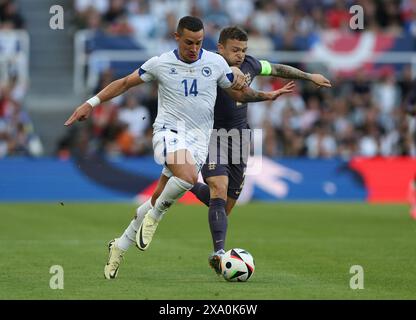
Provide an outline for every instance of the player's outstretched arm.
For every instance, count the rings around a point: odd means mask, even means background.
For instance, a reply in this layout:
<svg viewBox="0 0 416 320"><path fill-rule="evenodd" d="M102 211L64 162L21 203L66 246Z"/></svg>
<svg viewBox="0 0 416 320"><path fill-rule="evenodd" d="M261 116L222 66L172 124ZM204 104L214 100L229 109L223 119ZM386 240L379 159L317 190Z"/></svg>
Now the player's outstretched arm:
<svg viewBox="0 0 416 320"><path fill-rule="evenodd" d="M136 71L125 77L112 82L102 90L98 94L82 104L77 108L64 124L66 126L70 126L76 121L82 121L88 118L93 108L100 103L105 102L113 98L122 94L132 87L141 84L145 82L140 78L138 71Z"/></svg>
<svg viewBox="0 0 416 320"><path fill-rule="evenodd" d="M313 74L302 71L294 67L288 65L280 64L271 64L266 61L262 61L262 75L268 75L288 79L298 79L307 80L311 81L320 87L325 87L330 88L331 84L329 80L320 74Z"/></svg>
<svg viewBox="0 0 416 320"><path fill-rule="evenodd" d="M268 100L273 100L277 99L281 95L293 92L293 88L295 87L295 84L292 80L280 89L273 91L269 92L257 91L247 86L242 89L243 90L225 89L225 91L235 100L244 103L265 101Z"/></svg>

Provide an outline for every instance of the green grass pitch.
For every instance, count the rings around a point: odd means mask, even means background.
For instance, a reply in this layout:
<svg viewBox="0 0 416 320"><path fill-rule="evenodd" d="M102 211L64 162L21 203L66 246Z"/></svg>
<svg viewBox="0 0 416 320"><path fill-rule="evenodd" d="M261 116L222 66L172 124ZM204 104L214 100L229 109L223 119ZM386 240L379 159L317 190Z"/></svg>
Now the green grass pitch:
<svg viewBox="0 0 416 320"><path fill-rule="evenodd" d="M218 276L208 267L207 258L212 249L211 245L206 208L201 206L174 205L161 223L148 251L142 253L133 246L126 254L117 279L110 281L104 279L102 271L108 255L106 243L121 234L132 218L135 208L134 204L106 203L30 203L22 204L2 203L0 207L0 299L242 299L416 299L416 222L410 219L406 205L373 205L358 203L305 203L253 204L237 207L229 219L227 248L238 247L248 250L255 257L256 269L252 278L246 283L228 283ZM64 290L52 290L49 285L52 276L49 272L52 265L61 265L64 270ZM351 290L350 285L350 268L355 264L364 268L364 289Z"/></svg>

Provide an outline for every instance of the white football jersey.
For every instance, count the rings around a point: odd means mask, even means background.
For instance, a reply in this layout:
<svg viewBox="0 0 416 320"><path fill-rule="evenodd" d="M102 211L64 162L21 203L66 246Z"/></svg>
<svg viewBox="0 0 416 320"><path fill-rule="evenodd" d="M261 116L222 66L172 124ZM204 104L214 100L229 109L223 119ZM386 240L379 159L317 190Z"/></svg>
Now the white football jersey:
<svg viewBox="0 0 416 320"><path fill-rule="evenodd" d="M233 77L232 71L223 57L218 54L201 49L199 59L192 63L188 63L181 61L176 48L175 50L153 57L147 61L140 67L139 72L140 77L146 82L154 80L158 80L158 111L156 119L153 125L154 131L164 128L171 129L177 131L198 131L207 136L207 142L214 122L214 109L217 92L217 85L223 88L227 88L231 86Z"/></svg>

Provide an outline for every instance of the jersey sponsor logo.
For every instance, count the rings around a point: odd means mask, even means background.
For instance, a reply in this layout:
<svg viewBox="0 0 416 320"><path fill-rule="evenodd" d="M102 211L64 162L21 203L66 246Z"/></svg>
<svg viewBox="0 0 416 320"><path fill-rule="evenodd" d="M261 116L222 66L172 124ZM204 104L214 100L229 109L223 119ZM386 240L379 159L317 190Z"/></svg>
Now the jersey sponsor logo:
<svg viewBox="0 0 416 320"><path fill-rule="evenodd" d="M170 68L169 74L178 74L176 70L176 68Z"/></svg>
<svg viewBox="0 0 416 320"><path fill-rule="evenodd" d="M210 67L206 66L204 67L203 67L201 71L203 76L208 77L212 74L212 71Z"/></svg>

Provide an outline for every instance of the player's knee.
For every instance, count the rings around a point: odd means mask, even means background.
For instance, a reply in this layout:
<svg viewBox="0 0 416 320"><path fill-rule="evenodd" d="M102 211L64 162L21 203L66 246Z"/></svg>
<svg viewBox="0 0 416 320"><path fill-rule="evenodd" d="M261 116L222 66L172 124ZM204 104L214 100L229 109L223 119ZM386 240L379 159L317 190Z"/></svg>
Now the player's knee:
<svg viewBox="0 0 416 320"><path fill-rule="evenodd" d="M195 174L187 172L178 177L179 178L188 183L192 185L192 186L196 184L198 180L198 176Z"/></svg>
<svg viewBox="0 0 416 320"><path fill-rule="evenodd" d="M198 180L198 176L196 171L193 166L185 166L181 167L176 167L172 172L174 176L186 182L187 183L194 185L197 181Z"/></svg>
<svg viewBox="0 0 416 320"><path fill-rule="evenodd" d="M191 176L186 179L183 179L187 182L193 186L198 182L198 177L196 176Z"/></svg>
<svg viewBox="0 0 416 320"><path fill-rule="evenodd" d="M227 197L227 185L221 182L215 181L213 181L209 183L209 184L211 196L213 198L219 198L226 199Z"/></svg>

